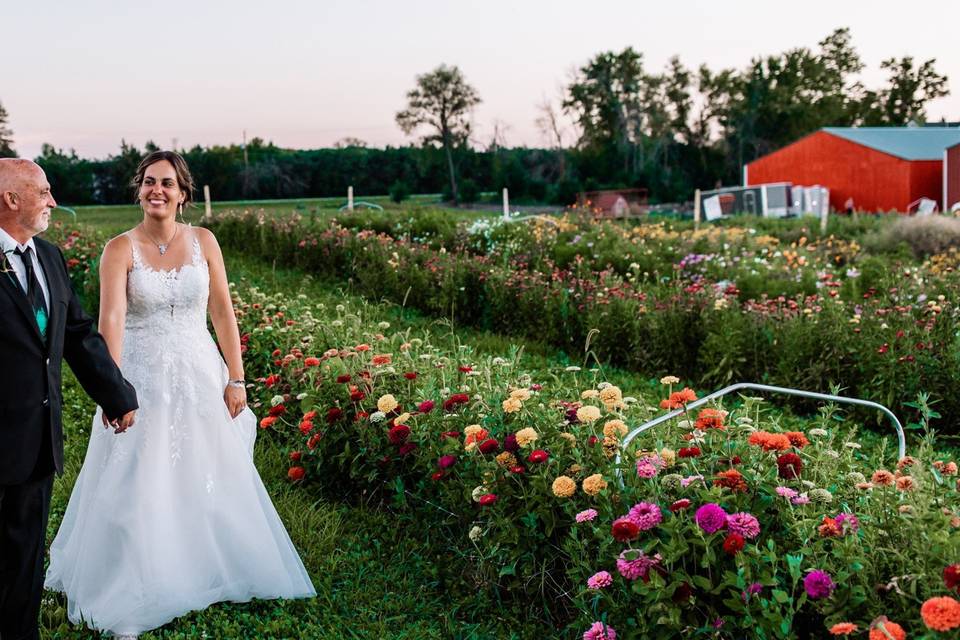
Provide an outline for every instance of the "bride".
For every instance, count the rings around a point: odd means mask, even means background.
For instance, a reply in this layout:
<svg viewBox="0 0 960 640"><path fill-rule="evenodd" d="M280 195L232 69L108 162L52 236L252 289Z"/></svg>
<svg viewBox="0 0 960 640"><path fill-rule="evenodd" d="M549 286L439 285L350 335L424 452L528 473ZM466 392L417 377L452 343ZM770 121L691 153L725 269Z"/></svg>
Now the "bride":
<svg viewBox="0 0 960 640"><path fill-rule="evenodd" d="M113 356L137 391L141 405L136 424L118 435L97 425L105 422L98 408L85 460L54 543L44 586L66 594L70 621L129 638L219 601L245 601L255 598L295 598L315 596L313 585L267 494L252 459L257 417L247 408L239 335L220 249L212 232L176 222L176 212L191 201L193 182L184 159L174 152L156 151L142 161L133 180L144 215L143 223L107 243L101 261L101 298L99 327ZM208 309L224 358L206 329Z"/></svg>

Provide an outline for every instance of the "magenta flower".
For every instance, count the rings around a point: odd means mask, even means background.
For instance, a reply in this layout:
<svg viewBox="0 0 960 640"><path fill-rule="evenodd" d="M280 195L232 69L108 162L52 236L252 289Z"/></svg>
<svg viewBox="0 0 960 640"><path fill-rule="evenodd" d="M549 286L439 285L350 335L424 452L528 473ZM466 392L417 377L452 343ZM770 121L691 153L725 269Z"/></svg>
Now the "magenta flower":
<svg viewBox="0 0 960 640"><path fill-rule="evenodd" d="M650 570L660 565L662 559L659 553L651 557L646 555L643 551L637 550L627 550L621 553L616 563L617 569L621 576L628 580L646 579ZM629 556L637 556L632 558Z"/></svg>
<svg viewBox="0 0 960 640"><path fill-rule="evenodd" d="M601 622L597 621L583 634L583 640L616 640L616 631L611 627Z"/></svg>
<svg viewBox="0 0 960 640"><path fill-rule="evenodd" d="M727 516L726 527L730 532L739 534L745 538L752 539L757 537L760 533L760 526L757 518L750 514L745 512L738 512Z"/></svg>
<svg viewBox="0 0 960 640"><path fill-rule="evenodd" d="M637 473L640 478L649 479L654 477L658 474L659 470L665 466L665 463L659 455L654 453L645 456L639 459L636 464Z"/></svg>
<svg viewBox="0 0 960 640"><path fill-rule="evenodd" d="M604 588L612 584L612 577L610 573L606 571L600 571L589 578L587 582L588 589L596 590Z"/></svg>
<svg viewBox="0 0 960 640"><path fill-rule="evenodd" d="M820 599L828 597L831 595L836 586L831 577L827 572L820 570L813 570L806 575L804 579L804 588L808 596L812 599Z"/></svg>
<svg viewBox="0 0 960 640"><path fill-rule="evenodd" d="M681 487L686 488L691 484L695 482L703 482L704 478L702 475L692 475L681 479Z"/></svg>
<svg viewBox="0 0 960 640"><path fill-rule="evenodd" d="M791 499L791 503L795 505L802 505L809 504L810 500L806 493L803 493Z"/></svg>
<svg viewBox="0 0 960 640"><path fill-rule="evenodd" d="M845 533L857 533L859 526L858 518L854 514L846 513L840 513L835 517L835 521Z"/></svg>
<svg viewBox="0 0 960 640"><path fill-rule="evenodd" d="M626 517L632 521L643 531L649 530L657 526L662 520L662 514L658 505L653 503L642 502L633 506Z"/></svg>
<svg viewBox="0 0 960 640"><path fill-rule="evenodd" d="M597 517L598 513L595 509L587 509L576 514L575 519L577 523L581 523L594 520Z"/></svg>
<svg viewBox="0 0 960 640"><path fill-rule="evenodd" d="M698 526L707 534L711 534L722 529L726 526L727 514L717 503L708 503L698 508L695 514L695 520Z"/></svg>
<svg viewBox="0 0 960 640"><path fill-rule="evenodd" d="M457 460L456 456L452 455L443 455L438 458L437 464L440 469L446 469L454 465Z"/></svg>

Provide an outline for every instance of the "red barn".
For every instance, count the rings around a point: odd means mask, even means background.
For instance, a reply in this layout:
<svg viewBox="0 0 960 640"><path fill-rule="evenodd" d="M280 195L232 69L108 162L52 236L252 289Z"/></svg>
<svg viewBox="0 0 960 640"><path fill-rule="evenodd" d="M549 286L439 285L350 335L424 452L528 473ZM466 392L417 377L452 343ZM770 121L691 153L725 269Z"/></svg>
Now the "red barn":
<svg viewBox="0 0 960 640"><path fill-rule="evenodd" d="M942 127L878 127L846 128L832 127L819 130L779 150L753 161L744 167L744 186L778 182L790 182L801 185L820 185L829 188L831 208L842 211L848 198L852 198L856 209L870 211L907 210L908 205L923 196L935 200L944 208L944 179L947 148L960 144L960 128Z"/></svg>
<svg viewBox="0 0 960 640"><path fill-rule="evenodd" d="M944 210L951 208L956 204L960 204L960 143L952 146L945 151L943 178L944 184L943 188L945 205Z"/></svg>

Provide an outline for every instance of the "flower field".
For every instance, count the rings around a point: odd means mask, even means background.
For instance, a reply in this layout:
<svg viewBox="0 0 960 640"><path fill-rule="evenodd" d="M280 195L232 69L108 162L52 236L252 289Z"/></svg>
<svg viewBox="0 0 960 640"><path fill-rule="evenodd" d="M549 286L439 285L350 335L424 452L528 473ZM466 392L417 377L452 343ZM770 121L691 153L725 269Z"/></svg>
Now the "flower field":
<svg viewBox="0 0 960 640"><path fill-rule="evenodd" d="M943 266L949 255L921 262L863 255L853 239L784 240L730 228L687 235L658 226L644 231L537 226L479 231L459 226L432 233L425 219L418 240L333 225L231 216L214 224L221 243L353 283L355 290L441 316L579 351L592 328L601 330L589 343L596 361L528 368L518 350L491 355L427 328L396 325L351 302L316 301L303 292L266 290L241 281L233 285L253 406L261 419L261 436L284 453L291 487L307 495L370 496L392 509L398 528L429 531L434 562L459 578L452 587L467 618L486 616L485 598L470 603L477 593L493 594L518 627L541 626L539 637L626 638L954 637L960 627L960 506L957 464L932 429L950 428L955 332L952 271ZM827 407L802 420L749 396L695 411L684 410L710 383L745 379L746 371L756 380L822 390L830 381L849 387L847 394L912 405L913 429L907 457L899 460L892 441L862 430L862 418ZM563 258L559 247L581 234L634 246L626 266ZM89 268L100 240L74 234L61 239L78 285L95 299ZM671 408L683 413L623 446L628 430ZM607 363L636 368L655 382L622 387ZM871 270L871 258L897 268Z"/></svg>

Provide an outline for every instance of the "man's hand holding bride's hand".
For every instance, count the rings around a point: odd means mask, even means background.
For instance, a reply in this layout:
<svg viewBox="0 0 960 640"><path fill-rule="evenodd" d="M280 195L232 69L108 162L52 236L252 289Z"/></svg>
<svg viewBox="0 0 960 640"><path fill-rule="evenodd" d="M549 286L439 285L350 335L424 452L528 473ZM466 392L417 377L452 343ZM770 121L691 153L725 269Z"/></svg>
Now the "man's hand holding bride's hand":
<svg viewBox="0 0 960 640"><path fill-rule="evenodd" d="M116 434L122 433L135 423L135 419L136 409L119 418L109 419L105 413L101 412L102 421L105 428L113 427Z"/></svg>
<svg viewBox="0 0 960 640"><path fill-rule="evenodd" d="M247 404L247 397L245 387L229 385L225 388L224 395L224 401L231 417L234 418L246 408Z"/></svg>

